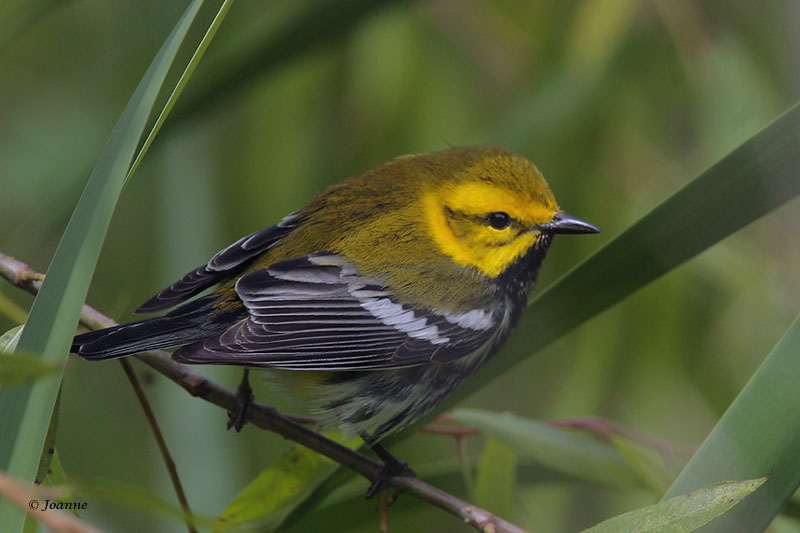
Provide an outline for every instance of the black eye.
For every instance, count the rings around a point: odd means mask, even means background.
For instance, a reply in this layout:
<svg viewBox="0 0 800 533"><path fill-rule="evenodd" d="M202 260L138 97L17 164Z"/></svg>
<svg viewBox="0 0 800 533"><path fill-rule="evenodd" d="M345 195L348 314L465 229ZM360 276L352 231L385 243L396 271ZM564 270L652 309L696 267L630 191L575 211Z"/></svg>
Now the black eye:
<svg viewBox="0 0 800 533"><path fill-rule="evenodd" d="M502 230L506 228L510 225L511 221L510 217L507 213L503 212L495 212L488 214L486 219L488 224L493 228L497 230Z"/></svg>

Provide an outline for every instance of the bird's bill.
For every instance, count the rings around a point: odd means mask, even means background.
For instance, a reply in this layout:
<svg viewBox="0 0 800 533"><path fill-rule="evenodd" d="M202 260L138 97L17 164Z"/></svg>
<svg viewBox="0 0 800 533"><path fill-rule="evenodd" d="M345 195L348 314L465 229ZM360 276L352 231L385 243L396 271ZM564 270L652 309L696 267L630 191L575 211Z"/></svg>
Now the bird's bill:
<svg viewBox="0 0 800 533"><path fill-rule="evenodd" d="M538 227L552 234L572 234L599 233L600 229L590 223L576 217L558 211L549 222Z"/></svg>

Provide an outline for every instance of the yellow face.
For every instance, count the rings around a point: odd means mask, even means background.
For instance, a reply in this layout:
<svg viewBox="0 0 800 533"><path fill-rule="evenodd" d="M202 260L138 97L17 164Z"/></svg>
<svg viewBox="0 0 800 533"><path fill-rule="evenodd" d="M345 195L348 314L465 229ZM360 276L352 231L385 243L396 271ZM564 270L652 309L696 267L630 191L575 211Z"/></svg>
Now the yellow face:
<svg viewBox="0 0 800 533"><path fill-rule="evenodd" d="M432 238L438 247L455 262L464 266L475 267L487 276L497 277L533 246L542 233L536 228L552 220L558 209L551 195L533 197L518 189L507 189L487 180L447 184L422 193L422 206ZM537 174L535 179L544 181Z"/></svg>

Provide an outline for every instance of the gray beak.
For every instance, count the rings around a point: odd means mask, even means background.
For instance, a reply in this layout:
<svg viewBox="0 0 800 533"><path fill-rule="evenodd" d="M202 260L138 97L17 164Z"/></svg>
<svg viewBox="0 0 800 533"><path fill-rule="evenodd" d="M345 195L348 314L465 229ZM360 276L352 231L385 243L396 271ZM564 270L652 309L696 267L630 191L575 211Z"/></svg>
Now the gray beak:
<svg viewBox="0 0 800 533"><path fill-rule="evenodd" d="M564 213L558 212L549 223L539 226L541 230L554 234L572 234L595 233L601 232L597 227L585 221L573 216Z"/></svg>

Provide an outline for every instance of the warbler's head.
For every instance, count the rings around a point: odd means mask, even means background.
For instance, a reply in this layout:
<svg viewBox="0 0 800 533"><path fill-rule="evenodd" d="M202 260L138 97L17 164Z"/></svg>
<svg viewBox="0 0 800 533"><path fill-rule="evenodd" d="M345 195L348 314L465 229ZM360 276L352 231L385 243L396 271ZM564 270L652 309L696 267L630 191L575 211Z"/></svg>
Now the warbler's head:
<svg viewBox="0 0 800 533"><path fill-rule="evenodd" d="M598 231L594 226L561 212L546 182L536 167L524 158L504 148L488 146L460 148L431 153L399 157L378 168L335 185L318 196L303 212L307 222L292 234L294 242L338 253L354 263L362 274L379 277L400 296L436 309L449 302L450 309L458 309L469 297L469 290L485 295L486 284L470 284L466 280L476 280L474 273L499 281L502 275L525 289L529 288L552 235L556 233L590 233ZM282 253L299 255L304 249L290 249ZM531 261L519 261L535 250Z"/></svg>
<svg viewBox="0 0 800 533"><path fill-rule="evenodd" d="M425 181L420 191L420 203L430 236L443 253L459 264L474 267L487 276L496 277L503 273L532 247L538 243L548 242L551 235L557 233L591 233L599 231L596 227L581 220L561 213L553 195L539 170L526 159L504 148L490 146L475 148L460 148L423 156L432 178Z"/></svg>

